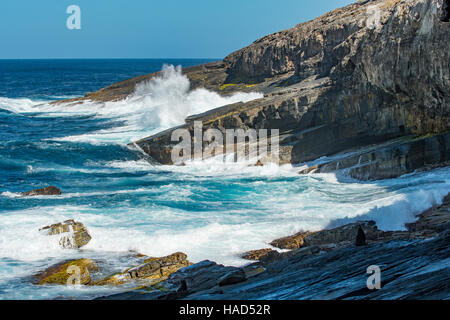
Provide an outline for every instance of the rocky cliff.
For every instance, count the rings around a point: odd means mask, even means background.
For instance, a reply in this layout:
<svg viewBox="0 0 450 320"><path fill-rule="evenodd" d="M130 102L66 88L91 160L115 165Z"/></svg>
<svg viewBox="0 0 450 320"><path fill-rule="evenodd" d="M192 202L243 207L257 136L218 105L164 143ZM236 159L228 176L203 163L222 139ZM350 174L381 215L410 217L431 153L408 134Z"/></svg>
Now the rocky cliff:
<svg viewBox="0 0 450 320"><path fill-rule="evenodd" d="M280 129L281 163L301 163L349 149L387 141L394 138L442 135L435 151L442 156L430 163L418 162L424 164L449 161L449 135L443 135L449 131L450 90L449 23L442 21L442 0L363 0L287 30L270 35L258 40L249 46L233 53L220 62L184 69L185 73L191 81L193 88L202 87L224 94L240 91L259 91L265 94L263 99L222 107L200 115L188 118L182 127L193 130L193 120L203 121L203 129L216 128L222 131L229 128ZM172 129L136 142L138 146L160 163L171 164L170 153L175 143L171 141ZM155 74L125 81L87 95L88 99L107 100L119 99L133 92L135 84L157 75Z"/></svg>
<svg viewBox="0 0 450 320"><path fill-rule="evenodd" d="M376 143L403 136L416 136L441 134L449 131L450 78L449 35L449 24L439 20L439 8L434 0L374 0L358 2L287 30L265 37L225 58L223 66L227 75L224 83L239 85L252 83L258 85L257 89L266 93L263 99L221 108L187 120L185 127L192 129L192 119L203 121L204 128L275 128L280 130L282 162L299 163L355 147ZM170 164L169 154L172 147L170 131L138 141L138 145L158 161ZM444 136L442 149L448 149L448 136ZM447 151L438 161L448 161Z"/></svg>

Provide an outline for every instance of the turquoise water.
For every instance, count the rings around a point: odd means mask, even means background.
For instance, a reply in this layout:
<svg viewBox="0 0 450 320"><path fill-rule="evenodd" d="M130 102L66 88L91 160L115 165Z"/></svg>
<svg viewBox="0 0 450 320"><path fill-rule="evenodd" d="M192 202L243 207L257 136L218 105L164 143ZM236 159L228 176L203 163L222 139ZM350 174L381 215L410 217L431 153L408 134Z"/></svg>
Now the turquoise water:
<svg viewBox="0 0 450 320"><path fill-rule="evenodd" d="M61 260L83 257L96 259L102 268L102 275L122 270L135 262L130 256L130 250L156 257L183 250L193 262L209 259L230 265L241 265L247 262L238 257L243 251L266 247L275 238L303 230L313 230L342 224L359 219L375 219L382 230L402 229L405 222L415 221L414 215L441 201L450 189L450 170L445 168L425 173L418 173L380 182L362 183L331 174L301 176L296 173L299 169L289 166L248 167L248 163L223 163L213 159L207 161L190 163L183 167L157 166L149 164L138 150L128 147L128 143L182 122L185 116L230 103L258 98L260 94L240 94L226 98L205 90L189 91L189 82L176 68L166 67L163 77L140 87L135 94L123 101L102 104L89 102L82 105L51 105L51 101L65 97L77 96L131 76L156 71L162 67L163 60L89 61L88 66L76 61L20 61L0 62L0 183L0 299L17 299L92 298L115 289L53 286L39 287L31 284L29 276ZM93 239L79 251L60 249L57 239L39 233L38 228L67 219L73 219L85 223ZM62 196L23 198L17 193L53 184L63 190ZM202 61L167 61L176 65L198 64Z"/></svg>

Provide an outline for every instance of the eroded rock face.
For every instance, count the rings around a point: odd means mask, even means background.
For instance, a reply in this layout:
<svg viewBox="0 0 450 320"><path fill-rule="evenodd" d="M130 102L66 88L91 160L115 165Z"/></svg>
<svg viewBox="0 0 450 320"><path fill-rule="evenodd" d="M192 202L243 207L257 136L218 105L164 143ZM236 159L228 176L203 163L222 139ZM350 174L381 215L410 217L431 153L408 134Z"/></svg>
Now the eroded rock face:
<svg viewBox="0 0 450 320"><path fill-rule="evenodd" d="M66 249L77 249L82 247L88 243L91 239L87 229L81 222L77 222L73 220L66 220L66 221L55 224L41 228L40 231L44 232L48 235L61 235L59 242L62 247Z"/></svg>
<svg viewBox="0 0 450 320"><path fill-rule="evenodd" d="M50 267L41 273L37 274L33 276L35 282L40 285L48 284L52 284L69 285L78 284L76 279L79 279L79 284L85 285L90 283L91 279L90 272L95 272L99 270L98 266L93 260L89 259L76 259L78 260L66 261L62 262ZM70 284L68 281L70 276L75 274L79 271L79 277L73 278L73 280Z"/></svg>
<svg viewBox="0 0 450 320"><path fill-rule="evenodd" d="M449 110L450 102L449 39L448 25L439 20L438 8L433 0L374 0L358 2L292 28L263 38L248 47L233 53L224 60L230 82L249 82L266 83L267 79L275 79L277 90L265 91L265 98L254 101L227 106L187 119L187 123L181 127L192 130L192 120L203 121L204 129L215 128L221 130L238 128L247 129L280 129L280 163L299 163L334 154L349 149L384 142L395 138L409 136L436 135L448 133L450 128ZM138 145L156 161L171 165L170 153L175 143L170 140L173 128L157 135L137 141ZM371 166L353 171L355 176L369 176L391 177L405 172L385 162L389 168L382 166Z"/></svg>
<svg viewBox="0 0 450 320"><path fill-rule="evenodd" d="M62 191L58 188L54 186L51 186L40 189L37 189L25 192L22 193L23 196L29 196L48 195L61 195L62 193Z"/></svg>
<svg viewBox="0 0 450 320"><path fill-rule="evenodd" d="M320 246L330 244L337 244L345 242L349 243L355 243L359 228L362 228L368 240L376 240L383 233L377 227L374 221L363 221L361 222L353 223L332 229L318 231L316 232L301 232L294 235L278 239L271 242L271 245L283 249L295 249L303 247L316 246Z"/></svg>
<svg viewBox="0 0 450 320"><path fill-rule="evenodd" d="M421 168L431 167L439 165L448 165L450 158L450 133L430 137L396 140L388 145L383 145L375 149L365 150L360 151L340 159L318 165L301 171L300 174L317 173L323 173L339 171L343 171L353 178L361 180L376 180L381 179L394 178L404 174L409 173Z"/></svg>

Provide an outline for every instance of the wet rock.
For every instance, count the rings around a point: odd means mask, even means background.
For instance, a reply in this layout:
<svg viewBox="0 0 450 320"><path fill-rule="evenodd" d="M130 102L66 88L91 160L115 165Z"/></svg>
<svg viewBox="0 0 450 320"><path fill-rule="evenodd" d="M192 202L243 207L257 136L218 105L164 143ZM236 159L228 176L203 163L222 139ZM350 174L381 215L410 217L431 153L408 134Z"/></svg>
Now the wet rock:
<svg viewBox="0 0 450 320"><path fill-rule="evenodd" d="M208 290L217 287L220 281L232 281L236 276L235 280L242 279L242 272L245 278L245 273L242 269L233 267L227 267L208 260L205 260L182 269L173 274L169 277L168 282L178 287L181 286L182 281L186 281L187 286L190 293L200 290ZM228 276L231 278L228 280L223 280Z"/></svg>
<svg viewBox="0 0 450 320"><path fill-rule="evenodd" d="M359 228L361 227L367 238L371 240L377 240L384 233L378 229L374 221L365 221L363 222L352 223L340 227L314 232L300 232L294 235L278 239L271 242L271 245L283 249L296 249L304 247L317 246L321 246L333 244L344 244L348 245L354 242L357 236Z"/></svg>
<svg viewBox="0 0 450 320"><path fill-rule="evenodd" d="M361 226L359 226L355 242L356 247L357 246L362 246L366 245L366 239L365 234Z"/></svg>
<svg viewBox="0 0 450 320"><path fill-rule="evenodd" d="M273 240L270 244L271 245L278 248L283 249L295 249L303 246L305 237L311 234L311 232L299 232L297 234Z"/></svg>
<svg viewBox="0 0 450 320"><path fill-rule="evenodd" d="M61 195L62 193L62 191L58 188L54 186L51 186L40 189L37 189L25 192L22 193L22 196L28 196L51 195Z"/></svg>
<svg viewBox="0 0 450 320"><path fill-rule="evenodd" d="M126 283L132 280L145 281L152 283L159 282L168 278L172 274L180 269L192 264L187 259L187 255L181 252L177 252L168 256L156 258L149 258L143 261L144 263L126 270L125 272L117 273L100 280L94 282L92 285L112 285L114 286Z"/></svg>
<svg viewBox="0 0 450 320"><path fill-rule="evenodd" d="M318 165L314 165L314 166L309 167L305 169L299 171L299 174L307 174L315 172L319 167Z"/></svg>
<svg viewBox="0 0 450 320"><path fill-rule="evenodd" d="M321 250L321 246L312 245L312 246L303 247L295 249L291 251L285 252L281 252L273 251L262 257L261 257L259 261L264 265L268 265L281 260L286 259L290 257L294 257L294 256L298 258L300 257L320 254Z"/></svg>
<svg viewBox="0 0 450 320"><path fill-rule="evenodd" d="M349 224L339 227L331 229L323 230L316 232L312 233L304 238L304 246L319 245L324 245L333 243L335 244L343 242L355 243L354 242L360 227L364 232L367 240L377 240L382 233L377 227L375 221L363 221Z"/></svg>
<svg viewBox="0 0 450 320"><path fill-rule="evenodd" d="M264 255L265 256L260 257L259 261L264 265L266 265L283 258L283 255L277 251L273 250Z"/></svg>
<svg viewBox="0 0 450 320"><path fill-rule="evenodd" d="M445 22L449 22L450 18L450 1L448 0L442 0L442 4L440 16L440 21Z"/></svg>
<svg viewBox="0 0 450 320"><path fill-rule="evenodd" d="M98 266L93 260L89 259L78 259L76 260L66 261L62 262L50 267L41 273L37 274L33 276L35 283L40 285L49 284L54 284L69 285L78 284L76 279L79 279L79 284L85 285L90 283L91 279L90 272L95 272L99 270ZM72 282L67 283L71 276ZM79 273L79 277L75 276Z"/></svg>
<svg viewBox="0 0 450 320"><path fill-rule="evenodd" d="M443 203L420 214L417 221L412 223L406 224L407 229L410 233L419 235L422 234L428 234L431 236L444 231L450 229L450 193L443 199Z"/></svg>
<svg viewBox="0 0 450 320"><path fill-rule="evenodd" d="M242 282L247 280L245 271L243 269L239 268L228 273L221 278L219 279L218 284L219 286L223 286L230 285Z"/></svg>
<svg viewBox="0 0 450 320"><path fill-rule="evenodd" d="M263 166L263 162L262 164L261 160L258 160L255 165L256 166L260 167Z"/></svg>
<svg viewBox="0 0 450 320"><path fill-rule="evenodd" d="M252 250L244 253L242 256L243 259L250 260L256 260L256 261L270 252L275 250L269 248L265 248L265 249Z"/></svg>
<svg viewBox="0 0 450 320"><path fill-rule="evenodd" d="M418 170L428 170L442 166L450 165L450 134L446 134L416 138L410 138L396 139L382 144L378 146L372 146L368 148L364 148L357 152L353 152L348 155L340 157L336 160L318 165L318 168L313 172L320 173L324 173L340 171L358 180L375 180L393 178Z"/></svg>
<svg viewBox="0 0 450 320"><path fill-rule="evenodd" d="M77 249L82 247L88 243L91 239L87 229L81 222L77 222L73 220L66 220L66 221L41 228L40 231L44 232L48 235L61 235L59 242L62 247L68 249Z"/></svg>

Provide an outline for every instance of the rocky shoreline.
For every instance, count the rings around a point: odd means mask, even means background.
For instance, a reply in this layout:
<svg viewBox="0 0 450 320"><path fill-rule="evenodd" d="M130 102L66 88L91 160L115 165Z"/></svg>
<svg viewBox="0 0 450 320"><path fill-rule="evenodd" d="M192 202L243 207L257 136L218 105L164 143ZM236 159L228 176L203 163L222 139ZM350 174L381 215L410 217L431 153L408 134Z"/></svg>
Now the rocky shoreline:
<svg viewBox="0 0 450 320"><path fill-rule="evenodd" d="M178 252L165 257L150 257L136 253L130 255L133 261L140 261L138 265L131 266L123 271L99 278L102 270L96 261L85 258L63 261L34 275L31 279L36 285L66 285L107 286L117 289L123 286L123 292L97 298L102 299L287 299L439 299L448 298L450 274L450 194L444 198L443 203L420 214L417 221L406 225L406 230L385 232L378 229L374 221L360 221L335 228L312 232L307 231L271 241L270 247L241 254L246 259L254 261L243 267L229 267L207 260L192 264L184 253ZM82 223L70 220L43 228L50 235L59 235L64 240L60 245L67 249L77 249L91 240L88 232ZM369 290L366 286L366 268L372 265L380 266L382 276L382 290ZM78 246L64 247L68 237L79 238L79 232L89 239ZM78 280L71 277L74 268L78 268L80 275ZM67 231L68 226L76 226L75 231ZM281 252L276 249L286 249Z"/></svg>
<svg viewBox="0 0 450 320"><path fill-rule="evenodd" d="M261 92L265 97L244 103L236 103L186 118L184 124L134 142L130 146L137 146L154 161L163 164L172 164L171 152L176 144L170 139L173 131L182 128L187 129L193 138L194 121L201 121L203 130L216 129L224 134L226 129L278 129L280 142L279 163L302 164L324 157L333 157L338 154L351 154L347 158L318 165L308 171L323 172L346 171L350 176L360 180L373 180L397 177L425 166L447 165L450 158L450 93L449 52L446 44L450 42L449 24L440 18L442 11L435 0L362 0L286 30L262 38L247 47L232 53L222 61L183 69L183 73L191 82L191 89L204 88L225 96L237 92ZM132 95L137 85L158 76L159 72L116 83L82 98L60 101L56 103L78 103L88 100L100 102L120 100Z"/></svg>
<svg viewBox="0 0 450 320"><path fill-rule="evenodd" d="M399 177L404 174L448 165L450 160L450 109L449 24L440 19L435 0L362 0L313 20L265 37L217 62L184 69L193 89L202 87L226 96L235 92L262 92L265 97L248 102L229 105L187 118L184 124L132 143L160 164L173 164L170 155L174 145L170 136L176 128L194 129L194 121L201 121L204 129L214 128L224 132L227 128L254 129L279 129L281 164L303 165L298 174L333 172L361 180L375 180ZM64 283L69 276L60 274L62 269L75 264L82 269L82 283L86 285L109 285L136 284L133 290L100 298L103 299L448 299L450 290L450 195L441 204L420 214L417 221L405 226L405 231L381 232L373 221L360 221L335 228L314 232L305 231L272 241L269 248L260 248L241 254L247 259L256 261L242 268L224 266L207 260L192 265L185 253L177 253L164 257L133 256L142 260L122 272L98 279L91 278L91 273L97 272L96 263L85 259L63 262L37 275L38 283ZM137 84L155 77L157 73L123 81L80 98L62 101L77 104L87 99L102 102L124 99L133 93ZM368 266L380 266L382 289L370 291L366 285ZM76 247L75 238L60 232L70 247ZM62 223L80 227L72 234L85 231L76 221Z"/></svg>

